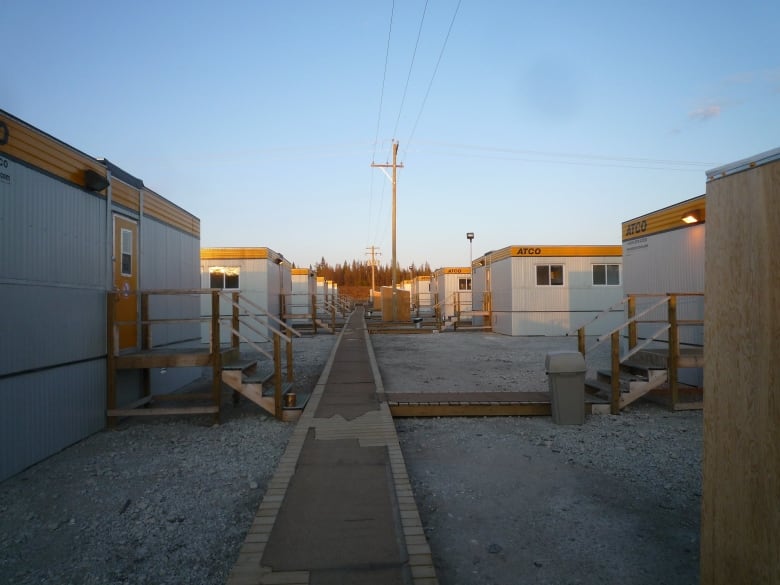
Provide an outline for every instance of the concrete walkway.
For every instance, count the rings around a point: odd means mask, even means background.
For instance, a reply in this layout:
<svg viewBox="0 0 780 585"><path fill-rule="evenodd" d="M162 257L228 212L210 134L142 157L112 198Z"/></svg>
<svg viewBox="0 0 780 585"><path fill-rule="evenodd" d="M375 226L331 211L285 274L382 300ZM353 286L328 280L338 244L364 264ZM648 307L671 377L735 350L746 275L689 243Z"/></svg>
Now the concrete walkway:
<svg viewBox="0 0 780 585"><path fill-rule="evenodd" d="M432 559L413 496L391 414L383 398L384 391L363 316L363 308L358 306L342 330L316 387L271 481L228 580L228 585L268 584L333 585L371 584L384 585L438 585Z"/></svg>

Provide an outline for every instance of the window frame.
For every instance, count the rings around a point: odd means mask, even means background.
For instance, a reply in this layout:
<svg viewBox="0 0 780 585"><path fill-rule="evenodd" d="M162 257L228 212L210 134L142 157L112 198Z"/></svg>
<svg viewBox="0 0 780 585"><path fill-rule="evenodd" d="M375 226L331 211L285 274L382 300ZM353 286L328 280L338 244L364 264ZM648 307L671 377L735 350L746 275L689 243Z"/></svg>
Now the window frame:
<svg viewBox="0 0 780 585"><path fill-rule="evenodd" d="M209 288L223 290L240 290L240 266L209 266ZM214 286L215 282L214 278L218 275L221 281L221 286ZM232 283L231 281L235 278L235 286L228 286Z"/></svg>
<svg viewBox="0 0 780 585"><path fill-rule="evenodd" d="M536 274L536 286L538 287L565 286L565 266L562 264L535 264ZM540 275L539 270L541 268L546 268L547 279L547 283L540 283L539 280ZM553 282L553 268L560 268L560 282Z"/></svg>
<svg viewBox="0 0 780 585"><path fill-rule="evenodd" d="M594 263L592 266L592 286L597 287L618 287L622 285L621 265L617 263ZM595 271L598 266L604 269L604 284L596 283L596 278ZM609 275L610 275L609 267L616 267L618 279L617 283L610 283Z"/></svg>

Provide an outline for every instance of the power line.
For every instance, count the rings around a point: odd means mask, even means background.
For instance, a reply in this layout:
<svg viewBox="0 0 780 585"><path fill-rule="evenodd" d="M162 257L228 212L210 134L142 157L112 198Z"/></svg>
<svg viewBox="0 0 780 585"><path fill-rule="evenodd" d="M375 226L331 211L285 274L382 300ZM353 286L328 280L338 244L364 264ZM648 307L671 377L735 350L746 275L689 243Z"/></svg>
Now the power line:
<svg viewBox="0 0 780 585"><path fill-rule="evenodd" d="M406 150L407 150L413 139L418 124L425 107L428 97L439 67L458 13L462 0L459 0L452 18L438 58L419 111L411 132L406 143Z"/></svg>
<svg viewBox="0 0 780 585"><path fill-rule="evenodd" d="M553 158L585 159L589 160L651 164L659 165L666 164L678 166L687 166L710 167L717 163L702 161L688 161L669 159L656 159L636 157L628 157L567 152L545 151L476 145L453 143L423 142L419 144L457 149L481 151Z"/></svg>
<svg viewBox="0 0 780 585"><path fill-rule="evenodd" d="M393 137L395 138L403 109L411 76L422 31L428 4L428 0L426 0L421 18L416 41L403 93L402 98L393 132Z"/></svg>
<svg viewBox="0 0 780 585"><path fill-rule="evenodd" d="M395 3L393 0L391 7L390 21L386 46L386 53L378 113L372 156L372 161L375 160L378 142L378 138L381 121L386 78L388 67L391 37ZM371 229L371 219L373 203L374 179L375 173L371 173L369 188L369 204L368 215L369 219L368 228L368 234L370 237Z"/></svg>

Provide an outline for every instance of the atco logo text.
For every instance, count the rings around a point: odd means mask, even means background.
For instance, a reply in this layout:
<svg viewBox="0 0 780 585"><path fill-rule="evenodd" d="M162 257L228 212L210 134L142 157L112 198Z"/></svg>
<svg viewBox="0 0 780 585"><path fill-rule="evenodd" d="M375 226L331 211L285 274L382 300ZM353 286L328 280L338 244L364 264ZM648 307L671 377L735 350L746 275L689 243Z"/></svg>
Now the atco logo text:
<svg viewBox="0 0 780 585"><path fill-rule="evenodd" d="M542 251L541 248L517 248L517 255L521 256L530 255L540 255Z"/></svg>
<svg viewBox="0 0 780 585"><path fill-rule="evenodd" d="M646 219L641 221L632 223L627 225L626 229L625 236L635 235L646 232L647 228L647 223Z"/></svg>

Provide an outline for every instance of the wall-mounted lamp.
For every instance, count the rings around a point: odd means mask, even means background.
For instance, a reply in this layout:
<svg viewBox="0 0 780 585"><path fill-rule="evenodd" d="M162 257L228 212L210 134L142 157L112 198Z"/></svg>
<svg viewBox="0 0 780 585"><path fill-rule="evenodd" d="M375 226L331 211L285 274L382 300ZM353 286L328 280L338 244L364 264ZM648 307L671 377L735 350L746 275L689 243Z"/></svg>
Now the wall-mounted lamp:
<svg viewBox="0 0 780 585"><path fill-rule="evenodd" d="M701 221L701 216L699 211L693 211L688 213L681 218L682 221L687 224L693 224L697 223Z"/></svg>
<svg viewBox="0 0 780 585"><path fill-rule="evenodd" d="M98 192L107 188L109 184L108 178L93 170L87 169L84 174L84 185L88 190Z"/></svg>

